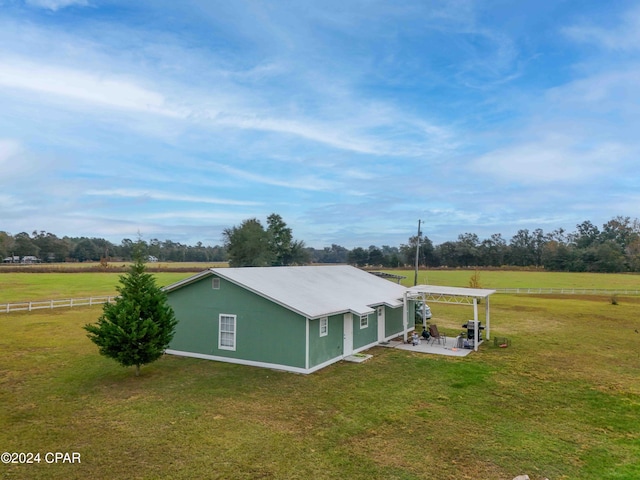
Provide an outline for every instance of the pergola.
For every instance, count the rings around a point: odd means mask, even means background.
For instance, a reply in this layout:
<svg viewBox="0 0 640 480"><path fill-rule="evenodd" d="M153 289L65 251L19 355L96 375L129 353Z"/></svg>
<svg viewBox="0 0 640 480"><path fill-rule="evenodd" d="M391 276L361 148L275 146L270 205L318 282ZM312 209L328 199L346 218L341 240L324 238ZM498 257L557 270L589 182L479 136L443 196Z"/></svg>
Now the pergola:
<svg viewBox="0 0 640 480"><path fill-rule="evenodd" d="M473 320L478 327L478 304L480 300L484 299L485 309L485 322L486 338L490 339L490 315L489 296L497 291L496 290L428 285L418 285L407 289L404 299L404 320L405 332L404 336L406 342L408 329L407 302L410 300L420 300L427 303L442 303L468 305L473 305L474 315ZM475 327L474 350L477 351L479 343L478 338L480 329Z"/></svg>

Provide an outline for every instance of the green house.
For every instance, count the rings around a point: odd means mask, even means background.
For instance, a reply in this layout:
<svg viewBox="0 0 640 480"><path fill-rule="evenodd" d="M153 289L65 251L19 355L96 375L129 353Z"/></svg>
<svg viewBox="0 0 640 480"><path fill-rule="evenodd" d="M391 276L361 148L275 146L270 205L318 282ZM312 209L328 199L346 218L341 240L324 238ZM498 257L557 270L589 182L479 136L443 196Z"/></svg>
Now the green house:
<svg viewBox="0 0 640 480"><path fill-rule="evenodd" d="M340 265L334 266L212 268L164 288L178 321L175 335L166 353L285 370L300 373L311 373L346 357L406 332L405 318L413 318L404 315L404 299L406 288L353 267Z"/></svg>

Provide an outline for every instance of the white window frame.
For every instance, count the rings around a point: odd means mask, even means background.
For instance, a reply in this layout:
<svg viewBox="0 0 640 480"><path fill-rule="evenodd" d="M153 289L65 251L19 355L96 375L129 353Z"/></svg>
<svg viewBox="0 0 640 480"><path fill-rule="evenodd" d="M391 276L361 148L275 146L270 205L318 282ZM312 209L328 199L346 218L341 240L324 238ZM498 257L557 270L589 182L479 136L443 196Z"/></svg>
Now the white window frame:
<svg viewBox="0 0 640 480"><path fill-rule="evenodd" d="M361 315L360 318L360 329L368 328L369 324L368 317L368 315ZM363 322L364 319L364 324Z"/></svg>
<svg viewBox="0 0 640 480"><path fill-rule="evenodd" d="M328 325L329 327L328 321L328 317L321 317L319 320L319 335L320 337L327 336L328 334Z"/></svg>
<svg viewBox="0 0 640 480"><path fill-rule="evenodd" d="M219 319L218 348L222 350L236 351L237 327L237 320L236 315L228 314L220 314ZM224 330L223 327L223 319L227 320L230 319L232 320L231 330L228 325L224 325ZM230 338L232 342L224 342L225 344L223 346L223 336L226 338Z"/></svg>
<svg viewBox="0 0 640 480"><path fill-rule="evenodd" d="M212 289L217 290L221 289L220 288L220 278L218 277L213 277L212 280Z"/></svg>

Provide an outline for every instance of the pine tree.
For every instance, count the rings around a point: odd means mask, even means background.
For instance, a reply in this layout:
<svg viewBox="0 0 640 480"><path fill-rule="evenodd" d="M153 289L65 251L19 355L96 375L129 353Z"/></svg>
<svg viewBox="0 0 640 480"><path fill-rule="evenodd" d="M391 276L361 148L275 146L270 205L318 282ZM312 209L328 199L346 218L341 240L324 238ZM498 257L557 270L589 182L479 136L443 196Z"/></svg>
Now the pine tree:
<svg viewBox="0 0 640 480"><path fill-rule="evenodd" d="M154 276L146 272L142 255L139 250L135 258L135 262L130 268L129 273L120 276L120 284L117 288L119 294L114 303L106 303L103 307L103 313L96 324L88 324L84 326L90 340L98 346L100 354L115 360L123 366L136 366L136 376L139 375L141 365L148 364L160 358L168 346L174 335L177 322L172 308L167 304L166 294L156 285Z"/></svg>

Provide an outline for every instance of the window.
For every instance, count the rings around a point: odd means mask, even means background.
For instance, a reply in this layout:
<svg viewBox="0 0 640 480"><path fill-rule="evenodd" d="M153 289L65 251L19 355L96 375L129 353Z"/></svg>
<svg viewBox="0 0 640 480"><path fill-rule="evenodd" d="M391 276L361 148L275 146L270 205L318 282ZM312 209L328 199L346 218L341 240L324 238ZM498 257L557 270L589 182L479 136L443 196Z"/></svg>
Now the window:
<svg viewBox="0 0 640 480"><path fill-rule="evenodd" d="M232 315L220 314L219 319L219 349L230 350L236 351L236 316Z"/></svg>
<svg viewBox="0 0 640 480"><path fill-rule="evenodd" d="M377 312L378 317L382 317L383 311L384 311L384 307L383 306L379 306L381 307L378 307Z"/></svg>
<svg viewBox="0 0 640 480"><path fill-rule="evenodd" d="M328 334L328 317L323 317L321 318L320 319L319 330L319 334L322 338L322 336L327 336Z"/></svg>
<svg viewBox="0 0 640 480"><path fill-rule="evenodd" d="M368 326L368 315L362 315L360 318L360 327L361 329L369 327Z"/></svg>
<svg viewBox="0 0 640 480"><path fill-rule="evenodd" d="M212 289L220 289L220 278L218 277L214 277L212 280Z"/></svg>

